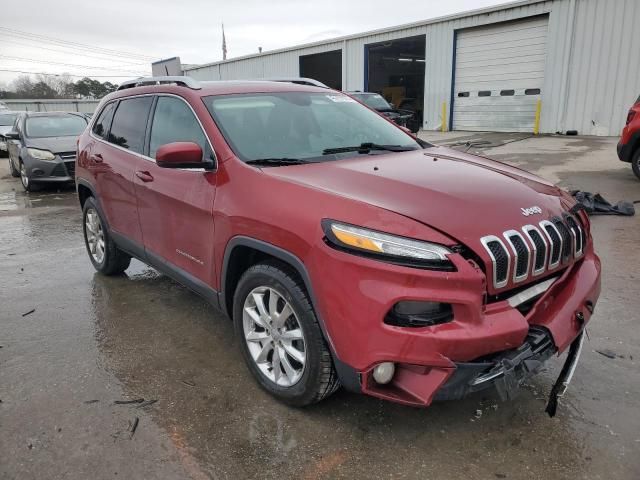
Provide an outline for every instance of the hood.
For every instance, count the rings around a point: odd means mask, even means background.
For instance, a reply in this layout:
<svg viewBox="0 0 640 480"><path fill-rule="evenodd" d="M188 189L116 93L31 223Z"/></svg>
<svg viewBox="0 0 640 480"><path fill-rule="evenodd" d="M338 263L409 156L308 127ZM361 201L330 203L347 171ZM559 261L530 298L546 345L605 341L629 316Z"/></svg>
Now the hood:
<svg viewBox="0 0 640 480"><path fill-rule="evenodd" d="M438 230L478 252L481 248L480 238L487 235L500 235L508 229L519 229L526 224L534 224L560 214L569 207L560 190L552 184L526 172L491 160L440 147L433 147L424 150L368 156L308 165L291 166L265 169L265 173L307 185L385 209L413 219ZM534 209L526 217L522 210L539 206L541 213Z"/></svg>
<svg viewBox="0 0 640 480"><path fill-rule="evenodd" d="M77 147L76 143L78 136L66 136L62 137L36 138L26 137L25 142L27 147L48 150L55 154L69 152L75 152Z"/></svg>

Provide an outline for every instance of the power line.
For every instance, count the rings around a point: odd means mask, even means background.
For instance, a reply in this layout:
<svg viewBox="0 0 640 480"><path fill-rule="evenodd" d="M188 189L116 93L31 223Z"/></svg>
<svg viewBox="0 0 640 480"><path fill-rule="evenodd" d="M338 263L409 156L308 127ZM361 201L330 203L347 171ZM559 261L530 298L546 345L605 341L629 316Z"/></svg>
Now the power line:
<svg viewBox="0 0 640 480"><path fill-rule="evenodd" d="M77 42L70 41L48 36L36 34L29 32L22 31L5 27L0 27L1 30L12 36L25 37L28 39L35 39L49 43L57 44L62 46L66 45L98 53L99 52L111 54L115 56L126 57L142 60L152 60L156 57L140 54L130 53L117 50L104 48Z"/></svg>
<svg viewBox="0 0 640 480"><path fill-rule="evenodd" d="M86 57L93 58L105 61L122 61L122 59L118 57L112 59L101 57L87 53L82 53L75 51L68 51L45 47L40 45L34 45L32 44L19 42L15 40L10 40L4 39L1 43L9 43L28 47L35 48L39 50L46 50L65 54L70 55ZM139 65L148 65L149 61L143 61L139 62L126 62L121 65L116 66ZM97 55L112 56L109 54L102 54L96 52ZM63 48L72 48L70 47L60 47ZM32 41L37 41L35 40L29 40Z"/></svg>
<svg viewBox="0 0 640 480"><path fill-rule="evenodd" d="M8 60L18 61L22 62L41 63L61 66L83 68L102 70L109 71L116 71L131 74L140 74L140 71L126 70L116 68L106 67L102 67L85 65L68 63L48 61L44 60L36 59L32 59L24 57L9 56L5 55L0 55L0 58L4 58Z"/></svg>
<svg viewBox="0 0 640 480"><path fill-rule="evenodd" d="M37 72L18 70L4 69L0 69L0 72L17 73L30 74L34 75L57 76L66 76L80 78L88 77L89 78L130 78L130 76L124 75L77 75L66 73L61 74L55 73L41 72Z"/></svg>

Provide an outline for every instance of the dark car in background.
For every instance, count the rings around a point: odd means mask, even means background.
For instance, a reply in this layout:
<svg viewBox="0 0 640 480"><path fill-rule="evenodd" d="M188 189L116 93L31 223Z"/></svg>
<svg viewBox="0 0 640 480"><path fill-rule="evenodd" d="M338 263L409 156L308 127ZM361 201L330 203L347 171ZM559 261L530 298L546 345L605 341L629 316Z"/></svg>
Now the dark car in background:
<svg viewBox="0 0 640 480"><path fill-rule="evenodd" d="M372 92L344 92L365 105L379 112L398 125L408 128L413 133L419 132L420 124L412 110L397 109L392 105L380 94Z"/></svg>
<svg viewBox="0 0 640 480"><path fill-rule="evenodd" d="M14 177L20 177L23 186L26 191L32 191L42 184L49 183L61 184L74 182L76 149L76 142L78 137L87 126L87 120L84 115L75 113L53 112L25 112L18 115L11 131L6 133L10 170Z"/></svg>
<svg viewBox="0 0 640 480"><path fill-rule="evenodd" d="M634 174L640 179L640 96L628 112L625 126L622 131L620 140L617 146L617 152L620 160L626 162L631 163Z"/></svg>
<svg viewBox="0 0 640 480"><path fill-rule="evenodd" d="M5 109L1 109L0 112L0 154L7 154L7 147L5 134L12 130L18 114L17 112L13 112Z"/></svg>

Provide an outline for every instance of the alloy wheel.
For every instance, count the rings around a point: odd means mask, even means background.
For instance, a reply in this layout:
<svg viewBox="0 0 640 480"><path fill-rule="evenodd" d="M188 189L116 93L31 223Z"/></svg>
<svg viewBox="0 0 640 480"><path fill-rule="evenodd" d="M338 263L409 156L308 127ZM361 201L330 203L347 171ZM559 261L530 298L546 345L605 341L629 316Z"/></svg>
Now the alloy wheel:
<svg viewBox="0 0 640 480"><path fill-rule="evenodd" d="M243 307L243 329L245 338L251 357L264 376L277 385L283 387L290 387L296 384L303 375L307 358L306 353L304 334L294 310L281 293L271 287L261 286L252 290L246 298Z"/></svg>
<svg viewBox="0 0 640 480"><path fill-rule="evenodd" d="M103 262L105 253L105 241L104 232L99 215L95 209L90 208L86 211L85 222L85 226L86 238L89 251L93 259L97 264L101 264Z"/></svg>

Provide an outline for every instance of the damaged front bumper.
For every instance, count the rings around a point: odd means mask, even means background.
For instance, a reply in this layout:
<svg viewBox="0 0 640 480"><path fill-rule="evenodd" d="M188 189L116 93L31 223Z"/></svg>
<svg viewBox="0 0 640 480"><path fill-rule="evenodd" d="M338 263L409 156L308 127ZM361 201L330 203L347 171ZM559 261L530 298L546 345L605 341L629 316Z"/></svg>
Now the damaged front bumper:
<svg viewBox="0 0 640 480"><path fill-rule="evenodd" d="M538 372L545 361L549 359L557 350L549 331L545 327L532 326L524 342L519 348L502 352L472 362L456 363L455 371L437 392L434 401L460 399L472 393L495 387L502 400L509 400L515 397L524 381Z"/></svg>

